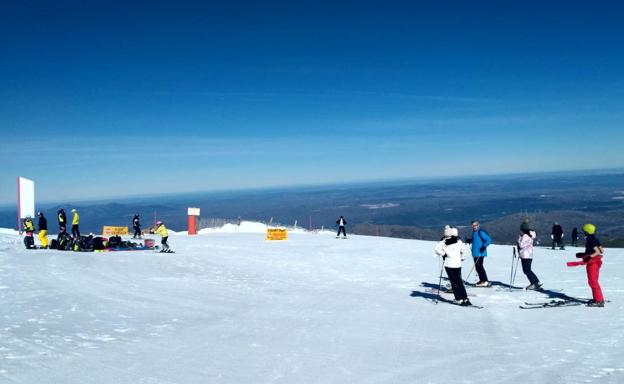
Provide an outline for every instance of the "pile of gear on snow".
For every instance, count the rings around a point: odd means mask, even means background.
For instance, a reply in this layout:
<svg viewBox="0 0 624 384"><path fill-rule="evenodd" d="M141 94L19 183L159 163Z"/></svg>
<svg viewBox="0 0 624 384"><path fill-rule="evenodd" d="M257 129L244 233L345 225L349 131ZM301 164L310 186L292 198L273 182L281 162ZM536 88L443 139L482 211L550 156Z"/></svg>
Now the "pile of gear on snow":
<svg viewBox="0 0 624 384"><path fill-rule="evenodd" d="M76 238L72 238L69 234L64 233L57 239L53 239L50 243L49 248L58 250L84 252L119 250L137 250L154 249L154 245L153 240L146 239L144 244L130 241L125 241L119 236L112 236L109 238L98 236L88 235L90 236L80 236Z"/></svg>

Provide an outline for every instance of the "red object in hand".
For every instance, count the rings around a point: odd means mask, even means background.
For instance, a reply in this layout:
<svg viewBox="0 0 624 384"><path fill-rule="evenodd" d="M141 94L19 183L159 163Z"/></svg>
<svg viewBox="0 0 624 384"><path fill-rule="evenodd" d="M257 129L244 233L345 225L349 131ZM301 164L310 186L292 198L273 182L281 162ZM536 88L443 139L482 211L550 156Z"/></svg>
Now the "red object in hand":
<svg viewBox="0 0 624 384"><path fill-rule="evenodd" d="M584 261L571 261L566 263L567 266L570 267L585 265L588 264Z"/></svg>

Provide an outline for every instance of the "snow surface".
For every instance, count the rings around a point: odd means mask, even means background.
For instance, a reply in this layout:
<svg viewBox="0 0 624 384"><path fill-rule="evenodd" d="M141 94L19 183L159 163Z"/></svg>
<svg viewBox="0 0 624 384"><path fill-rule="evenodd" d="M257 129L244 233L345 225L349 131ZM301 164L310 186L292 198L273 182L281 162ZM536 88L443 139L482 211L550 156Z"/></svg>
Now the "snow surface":
<svg viewBox="0 0 624 384"><path fill-rule="evenodd" d="M472 301L485 309L464 308L444 303L432 304L422 284L437 286L440 266L432 252L433 242L357 236L345 240L315 233L290 233L287 242L265 242L264 230L252 231L250 224L236 230L229 227L196 236L172 235L169 241L176 254L161 254L150 251L96 253L80 253L49 250L25 250L19 235L0 233L0 383L439 383L624 383L624 313L622 309L624 285L623 249L607 249L601 279L606 298L611 301L605 308L574 307L528 310L517 308L525 301L547 301L548 294L496 288L469 288ZM589 297L584 268L566 268L565 263L578 249L555 251L538 248L533 268L548 289L561 289L569 295ZM493 245L485 265L492 281L509 282L511 247ZM516 285L528 284L520 270ZM469 261L464 262L464 277L470 269Z"/></svg>

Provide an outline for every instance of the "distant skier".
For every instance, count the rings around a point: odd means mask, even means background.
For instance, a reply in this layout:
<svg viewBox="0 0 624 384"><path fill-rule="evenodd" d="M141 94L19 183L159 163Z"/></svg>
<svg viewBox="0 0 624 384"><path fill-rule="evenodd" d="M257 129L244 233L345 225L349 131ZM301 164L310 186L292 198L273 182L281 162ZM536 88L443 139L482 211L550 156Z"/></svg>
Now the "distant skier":
<svg viewBox="0 0 624 384"><path fill-rule="evenodd" d="M74 239L79 239L80 237L79 224L79 215L77 210L72 208L71 212L73 213L72 226L72 235Z"/></svg>
<svg viewBox="0 0 624 384"><path fill-rule="evenodd" d="M523 272L527 277L530 283L531 284L524 289L528 290L541 290L542 284L532 270L533 252L533 244L536 237L536 232L530 228L528 222L524 221L520 227L521 232L517 244L519 256L522 264L522 268Z"/></svg>
<svg viewBox="0 0 624 384"><path fill-rule="evenodd" d="M553 240L552 245L552 249L554 250L556 246L559 246L561 250L565 249L563 242L563 237L564 235L563 230L561 226L558 222L555 222L552 228L551 239Z"/></svg>
<svg viewBox="0 0 624 384"><path fill-rule="evenodd" d="M168 243L167 245L168 236L168 232L163 222L162 221L158 221L157 220L156 225L155 233L157 233L161 235L161 240L162 248L161 252L169 252L170 250Z"/></svg>
<svg viewBox="0 0 624 384"><path fill-rule="evenodd" d="M23 223L23 228L26 235L24 239L24 243L26 248L29 249L35 249L34 238L33 234L35 229L34 226L32 219L30 216L26 216Z"/></svg>
<svg viewBox="0 0 624 384"><path fill-rule="evenodd" d="M339 216L341 217L336 221L336 223L339 227L336 237L339 237L341 232L343 233L343 237L347 238L346 237L346 233L345 226L347 223L343 216Z"/></svg>
<svg viewBox="0 0 624 384"><path fill-rule="evenodd" d="M60 208L57 214L58 219L59 231L58 239L62 238L64 233L66 233L67 219L64 209Z"/></svg>
<svg viewBox="0 0 624 384"><path fill-rule="evenodd" d="M466 290L463 281L461 271L461 266L464 259L464 253L467 251L463 243L458 236L458 230L447 225L444 229L444 236L440 242L435 246L434 251L437 255L443 258L444 262L444 267L447 273L455 299L454 303L464 306L468 306L472 305L468 299Z"/></svg>
<svg viewBox="0 0 624 384"><path fill-rule="evenodd" d="M475 265L475 269L479 277L479 281L474 285L478 287L488 287L492 285L488 280L487 274L483 266L485 257L487 257L487 248L491 243L491 239L487 231L480 228L480 224L478 220L473 220L472 223L473 232L470 241L472 254Z"/></svg>
<svg viewBox="0 0 624 384"><path fill-rule="evenodd" d="M591 224L585 224L582 228L586 237L585 250L584 254L581 254L586 265L588 283L592 291L593 299L588 302L587 306L594 307L604 307L605 302L599 282L599 272L602 265L602 257L604 250L599 240L595 235L596 231L595 225Z"/></svg>
<svg viewBox="0 0 624 384"><path fill-rule="evenodd" d="M577 227L574 227L571 234L571 242L572 246L576 247L578 244L578 237L579 239L578 231Z"/></svg>
<svg viewBox="0 0 624 384"><path fill-rule="evenodd" d="M47 220L44 216L44 215L40 210L37 215L38 215L38 231L39 229L38 237L42 248L46 249L48 248L47 225Z"/></svg>
<svg viewBox="0 0 624 384"><path fill-rule="evenodd" d="M139 214L135 214L133 219L132 224L134 231L133 239L139 238L140 239L142 235L141 233L141 229L140 222Z"/></svg>

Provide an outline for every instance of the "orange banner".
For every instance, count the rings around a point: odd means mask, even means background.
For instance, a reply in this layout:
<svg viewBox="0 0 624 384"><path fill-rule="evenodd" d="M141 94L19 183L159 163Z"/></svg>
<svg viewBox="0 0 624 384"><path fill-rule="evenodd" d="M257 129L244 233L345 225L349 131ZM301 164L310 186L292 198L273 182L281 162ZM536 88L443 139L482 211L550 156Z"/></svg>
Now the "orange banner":
<svg viewBox="0 0 624 384"><path fill-rule="evenodd" d="M266 238L266 240L287 240L288 236L288 233L286 229L267 229Z"/></svg>
<svg viewBox="0 0 624 384"><path fill-rule="evenodd" d="M103 230L102 233L105 237L117 235L128 235L128 227L126 226L103 226Z"/></svg>

